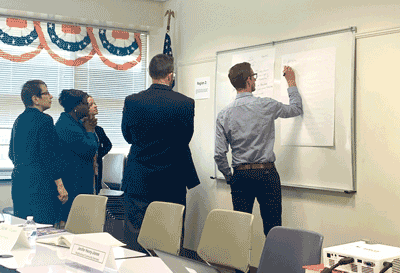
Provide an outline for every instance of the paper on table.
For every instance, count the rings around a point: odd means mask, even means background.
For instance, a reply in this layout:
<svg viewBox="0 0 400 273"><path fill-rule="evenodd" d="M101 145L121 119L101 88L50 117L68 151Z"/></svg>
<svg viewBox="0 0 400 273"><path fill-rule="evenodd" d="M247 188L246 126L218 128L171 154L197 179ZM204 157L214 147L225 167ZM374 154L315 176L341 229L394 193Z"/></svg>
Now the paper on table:
<svg viewBox="0 0 400 273"><path fill-rule="evenodd" d="M68 248L71 246L72 240L75 236L78 237L96 242L100 242L105 245L108 245L114 247L118 246L122 246L126 245L113 237L113 236L106 232L101 232L103 233L94 233L82 234L74 235L76 234L68 235L64 235L56 237L42 239L38 239L37 242L40 243L48 244L57 246L68 247Z"/></svg>
<svg viewBox="0 0 400 273"><path fill-rule="evenodd" d="M41 228L52 227L54 226L50 224L46 224L34 223L36 224L36 228ZM23 227L24 224L13 224L14 226Z"/></svg>
<svg viewBox="0 0 400 273"><path fill-rule="evenodd" d="M50 235L54 234L58 234L66 232L68 232L64 229L59 229L52 227L48 227L46 228L41 228L37 229L37 235L38 237Z"/></svg>
<svg viewBox="0 0 400 273"><path fill-rule="evenodd" d="M37 239L37 243L41 243L46 244L57 246L65 247L69 248L71 245L72 240L75 235L63 235L61 236L56 237L41 239Z"/></svg>

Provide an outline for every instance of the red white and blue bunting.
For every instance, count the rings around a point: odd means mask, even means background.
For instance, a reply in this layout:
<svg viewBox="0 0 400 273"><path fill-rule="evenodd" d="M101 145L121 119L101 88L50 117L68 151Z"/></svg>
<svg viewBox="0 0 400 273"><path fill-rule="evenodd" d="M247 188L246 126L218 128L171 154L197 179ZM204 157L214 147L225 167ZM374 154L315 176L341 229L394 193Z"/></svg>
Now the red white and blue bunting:
<svg viewBox="0 0 400 273"><path fill-rule="evenodd" d="M63 64L70 66L79 66L91 60L96 53L99 56L103 63L112 68L119 70L127 70L133 67L141 61L142 44L139 33L131 33L126 31L102 29L74 25L60 24L11 18L0 18L0 57L16 62L22 62L30 60L40 53L44 49L55 60Z"/></svg>

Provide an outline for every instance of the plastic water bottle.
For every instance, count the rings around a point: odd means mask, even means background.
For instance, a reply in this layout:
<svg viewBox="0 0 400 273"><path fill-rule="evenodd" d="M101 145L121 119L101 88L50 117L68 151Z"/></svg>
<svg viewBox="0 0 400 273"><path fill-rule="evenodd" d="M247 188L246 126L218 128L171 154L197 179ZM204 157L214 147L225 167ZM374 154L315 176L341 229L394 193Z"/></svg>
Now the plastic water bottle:
<svg viewBox="0 0 400 273"><path fill-rule="evenodd" d="M28 215L27 220L23 226L23 229L26 235L31 246L32 247L34 247L36 245L37 233L37 228L35 223L33 220L33 216L29 216Z"/></svg>

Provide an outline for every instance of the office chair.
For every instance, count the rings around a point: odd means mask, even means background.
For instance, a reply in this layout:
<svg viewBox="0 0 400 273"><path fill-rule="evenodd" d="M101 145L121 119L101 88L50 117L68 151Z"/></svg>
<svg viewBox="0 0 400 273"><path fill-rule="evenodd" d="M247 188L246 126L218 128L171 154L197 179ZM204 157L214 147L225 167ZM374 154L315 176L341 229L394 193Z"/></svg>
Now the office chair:
<svg viewBox="0 0 400 273"><path fill-rule="evenodd" d="M71 209L69 213L65 228L66 231L77 234L88 233L103 232L105 222L107 197L97 195L79 194L73 201Z"/></svg>
<svg viewBox="0 0 400 273"><path fill-rule="evenodd" d="M269 272L273 273L277 272L294 273L304 273L302 266L307 265L320 264L323 236L320 234L315 232L285 227L277 226L270 230L267 236L257 272L258 273L264 273Z"/></svg>
<svg viewBox="0 0 400 273"><path fill-rule="evenodd" d="M103 157L103 161L102 184L102 188L104 189L108 189L116 187L119 191L121 188L122 181L124 168L126 161L126 156L123 154L108 154Z"/></svg>
<svg viewBox="0 0 400 273"><path fill-rule="evenodd" d="M124 220L124 207L123 202L124 196L124 192L120 190L122 183L123 173L126 161L126 158L124 154L106 154L103 159L102 187L98 195L107 196L108 200L106 208L107 214L107 219L118 220ZM109 185L114 188L117 188L117 190L110 189Z"/></svg>
<svg viewBox="0 0 400 273"><path fill-rule="evenodd" d="M252 229L252 225L254 217L252 214L236 211L219 209L215 209L210 212L207 217L205 223L197 250L199 256L205 261L214 265L224 267L231 269L237 269L245 272L249 271Z"/></svg>
<svg viewBox="0 0 400 273"><path fill-rule="evenodd" d="M151 203L146 210L142 225L137 240L140 245L147 250L152 250L157 249L171 254L178 255L180 250L180 246L183 222L183 216L185 205L156 201Z"/></svg>
<svg viewBox="0 0 400 273"><path fill-rule="evenodd" d="M107 219L120 220L124 220L124 192L122 191L106 189L101 189L98 195L101 196L106 196L108 199L106 206Z"/></svg>

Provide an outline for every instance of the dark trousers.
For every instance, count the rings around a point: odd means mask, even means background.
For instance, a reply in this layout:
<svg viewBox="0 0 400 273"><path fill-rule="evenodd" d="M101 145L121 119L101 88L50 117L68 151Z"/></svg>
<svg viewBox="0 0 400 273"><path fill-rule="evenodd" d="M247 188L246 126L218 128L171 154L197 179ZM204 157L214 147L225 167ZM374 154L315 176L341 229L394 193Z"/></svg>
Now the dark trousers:
<svg viewBox="0 0 400 273"><path fill-rule="evenodd" d="M150 203L146 201L138 199L125 193L124 196L124 211L125 209L124 216L124 243L131 249L145 253L147 253L146 251L137 241L141 226L144 218L145 212Z"/></svg>
<svg viewBox="0 0 400 273"><path fill-rule="evenodd" d="M102 159L98 160L97 159L98 169L98 175L95 175L95 193L97 196L102 188L102 174L103 168L102 163Z"/></svg>
<svg viewBox="0 0 400 273"><path fill-rule="evenodd" d="M95 193L97 196L102 188L101 181L101 180L98 175L95 175L94 182L95 182L94 185L95 183L94 187Z"/></svg>
<svg viewBox="0 0 400 273"><path fill-rule="evenodd" d="M252 213L255 197L259 201L261 216L263 220L264 230L266 236L271 228L282 225L282 202L280 177L275 167L268 169L240 170L235 170L231 182L231 192L234 210L243 212Z"/></svg>
<svg viewBox="0 0 400 273"><path fill-rule="evenodd" d="M131 195L124 193L124 205L125 209L124 218L125 221L124 226L124 243L131 249L145 253L147 253L145 249L137 242L137 240L147 208L151 202L147 201L148 200L138 198L137 196ZM180 204L185 205L186 203L185 198L170 198L166 197L166 200L156 200L159 201L168 202ZM183 218L182 234L181 239L181 249L183 244L184 220L185 218Z"/></svg>

